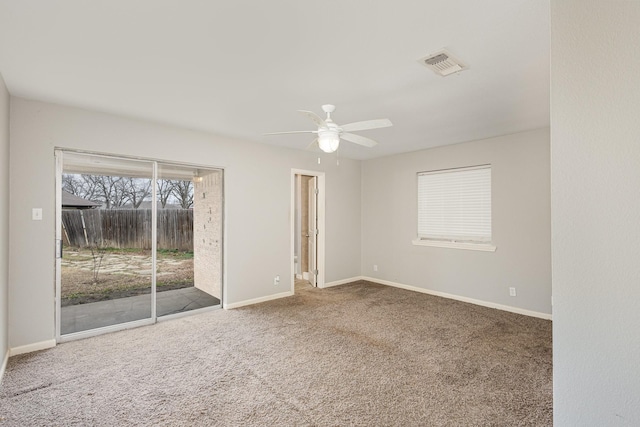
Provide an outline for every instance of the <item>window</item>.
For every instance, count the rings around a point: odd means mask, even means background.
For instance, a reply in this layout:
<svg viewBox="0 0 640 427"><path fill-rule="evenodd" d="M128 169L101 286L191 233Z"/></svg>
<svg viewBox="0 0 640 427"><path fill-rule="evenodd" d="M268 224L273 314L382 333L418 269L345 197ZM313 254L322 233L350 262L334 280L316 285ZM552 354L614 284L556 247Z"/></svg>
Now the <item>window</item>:
<svg viewBox="0 0 640 427"><path fill-rule="evenodd" d="M495 251L495 246L491 246L491 165L486 165L418 173L418 227L417 238L413 244L477 250Z"/></svg>

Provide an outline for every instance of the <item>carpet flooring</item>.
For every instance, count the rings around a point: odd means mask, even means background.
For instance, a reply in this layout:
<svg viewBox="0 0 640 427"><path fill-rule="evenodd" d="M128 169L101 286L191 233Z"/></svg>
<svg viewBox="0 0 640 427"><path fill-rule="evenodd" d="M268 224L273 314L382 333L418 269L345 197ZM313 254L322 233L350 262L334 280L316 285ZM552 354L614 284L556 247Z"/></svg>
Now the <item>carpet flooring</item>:
<svg viewBox="0 0 640 427"><path fill-rule="evenodd" d="M0 389L0 425L20 426L379 426L552 426L552 383L551 322L366 282L359 282L326 289L297 286L295 296L234 310L220 310L82 340L65 343L51 349L10 358Z"/></svg>

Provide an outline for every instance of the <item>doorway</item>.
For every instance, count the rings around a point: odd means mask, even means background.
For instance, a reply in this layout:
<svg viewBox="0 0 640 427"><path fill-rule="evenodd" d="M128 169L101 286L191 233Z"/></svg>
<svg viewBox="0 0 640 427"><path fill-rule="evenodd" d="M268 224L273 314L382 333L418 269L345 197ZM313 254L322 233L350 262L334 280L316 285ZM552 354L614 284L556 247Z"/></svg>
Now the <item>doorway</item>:
<svg viewBox="0 0 640 427"><path fill-rule="evenodd" d="M292 229L291 233L292 241L292 291L305 287L324 287L324 208L325 204L324 187L324 173L312 171L292 170Z"/></svg>
<svg viewBox="0 0 640 427"><path fill-rule="evenodd" d="M223 170L214 168L206 168L149 160L56 150L56 335L58 342L151 323L197 310L221 306L222 294Z"/></svg>

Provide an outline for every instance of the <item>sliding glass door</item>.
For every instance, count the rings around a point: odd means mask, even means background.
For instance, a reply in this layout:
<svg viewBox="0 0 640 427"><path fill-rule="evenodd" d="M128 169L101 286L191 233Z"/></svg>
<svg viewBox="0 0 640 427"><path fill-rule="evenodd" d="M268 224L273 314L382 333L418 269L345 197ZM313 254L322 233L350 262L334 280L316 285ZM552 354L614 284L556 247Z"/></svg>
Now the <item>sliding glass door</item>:
<svg viewBox="0 0 640 427"><path fill-rule="evenodd" d="M142 160L81 153L56 151L58 179L56 198L58 203L56 236L57 240L56 275L57 338L61 340L156 322L157 318L220 305L222 276L222 170L201 168Z"/></svg>
<svg viewBox="0 0 640 427"><path fill-rule="evenodd" d="M157 179L158 206L157 285L157 316L166 316L220 304L221 298L222 270L221 244L222 240L222 170L207 169L159 163Z"/></svg>

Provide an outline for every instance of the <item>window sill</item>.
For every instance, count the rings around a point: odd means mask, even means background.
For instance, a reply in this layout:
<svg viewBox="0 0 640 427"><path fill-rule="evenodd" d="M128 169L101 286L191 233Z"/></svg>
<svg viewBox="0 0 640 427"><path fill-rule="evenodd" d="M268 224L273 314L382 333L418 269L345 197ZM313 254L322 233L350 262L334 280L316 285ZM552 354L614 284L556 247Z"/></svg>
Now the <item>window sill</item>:
<svg viewBox="0 0 640 427"><path fill-rule="evenodd" d="M497 248L493 245L488 243L475 243L463 242L441 241L435 240L417 239L412 240L412 244L418 246L423 246L438 247L454 249L472 250L477 251L495 252Z"/></svg>

